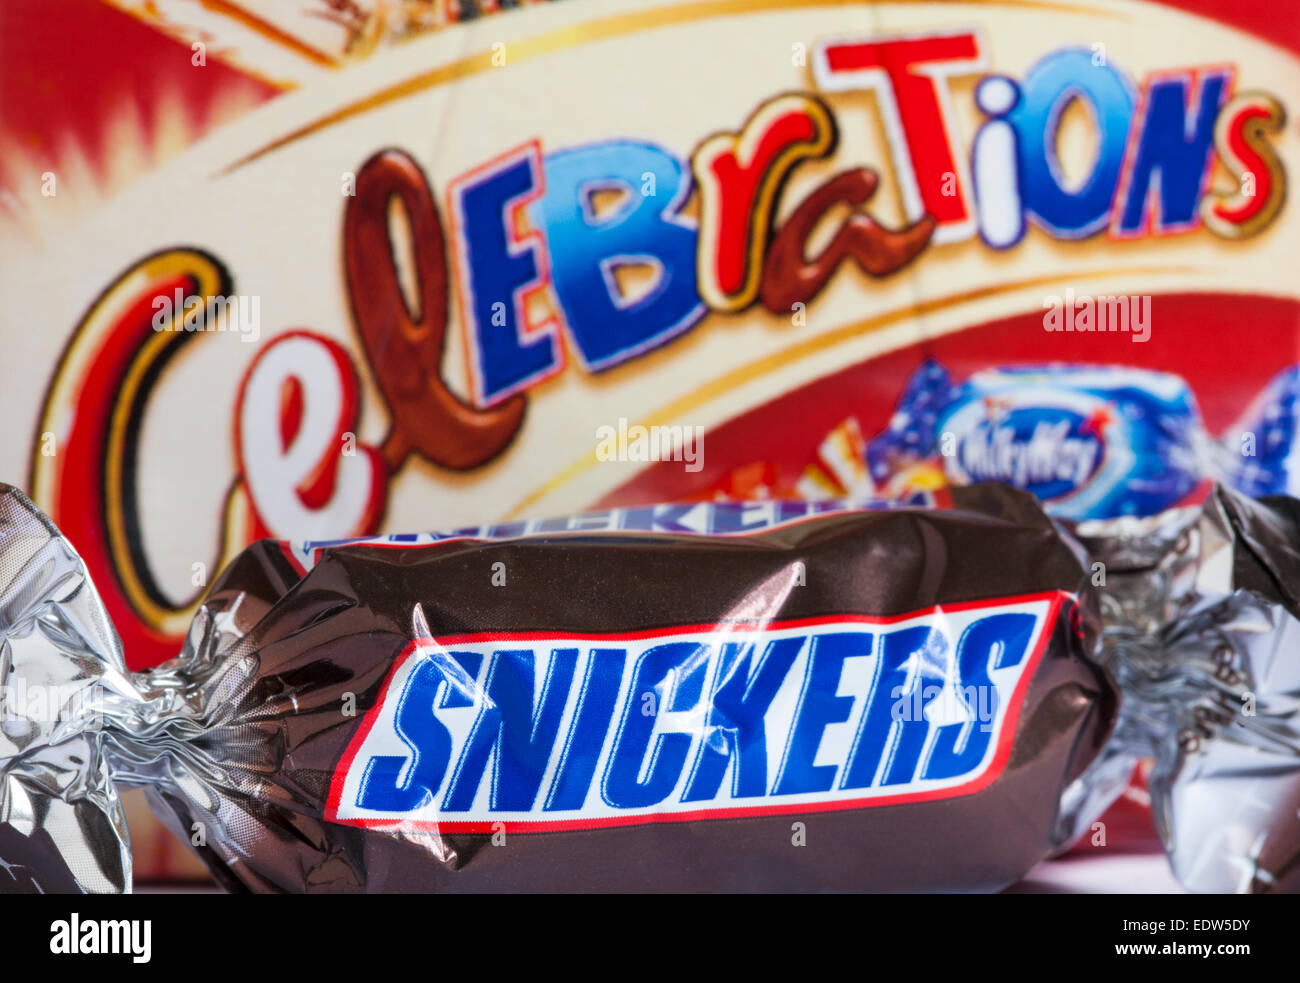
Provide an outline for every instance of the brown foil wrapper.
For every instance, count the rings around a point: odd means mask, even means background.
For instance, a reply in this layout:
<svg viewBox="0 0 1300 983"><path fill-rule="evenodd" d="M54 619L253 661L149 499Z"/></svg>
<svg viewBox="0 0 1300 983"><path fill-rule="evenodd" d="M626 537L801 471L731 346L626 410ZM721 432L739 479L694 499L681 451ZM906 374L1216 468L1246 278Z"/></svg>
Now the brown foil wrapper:
<svg viewBox="0 0 1300 983"><path fill-rule="evenodd" d="M1028 495L993 485L955 490L951 509L899 508L828 511L744 535L593 529L600 517L508 540L462 536L419 546L392 542L323 546L305 572L286 543L262 542L247 549L214 583L177 660L144 673L126 674L106 621L98 638L67 630L67 611L97 600L73 552L17 490L0 492L0 634L6 671L74 687L55 721L5 719L0 856L21 858L31 880L0 885L112 890L129 887L129 856L117 789L144 786L155 810L231 891L992 891L1014 882L1054 849L1061 794L1106 744L1118 710L1118 694L1107 672L1091 659L1099 626L1085 556ZM627 638L619 701L602 730L580 670L561 704L569 754L584 706L609 760L648 698L666 715L627 786L639 793L674 746L659 739L694 731L692 757L729 748L720 653L729 639L845 633L850 622L875 635L915 639L905 627L932 632L908 660L919 680L954 671L959 631L970 636L970 664L999 678L989 721L993 749L961 789L922 782L925 757L899 795L875 799L891 761L907 761L906 734L927 733L926 756L945 738L959 758L983 719L938 718L941 693L927 694L913 719L896 691L886 764L861 796L840 794L849 765L825 754L834 741L816 726L807 766L839 769L825 794L788 795L779 788L788 761L767 760L763 796L737 796L739 759L730 762L730 795L681 813L681 785L657 807L618 810L609 800L610 761L602 759L583 807L551 825L540 794L529 813L495 820L485 803L524 765L521 749L547 726L546 694L538 677L527 734L508 747L500 730L472 810L439 805L453 781L454 752L418 824L396 820L361 826L345 817L349 776L383 765L365 743L403 713L394 685L414 646L449 679L427 710L439 713L457 694L466 713L511 712L487 660L455 683L461 639L494 636L497 651L551 650L567 639ZM821 719L851 726L847 700L874 700L849 673L819 695L810 668L788 729ZM690 659L638 690L647 644L688 633L713 668L697 678ZM979 618L1009 610L1042 612L1005 623L1035 625L1033 653L998 640L977 649ZM32 579L36 561L12 562L22 541L65 557L65 576ZM433 738L410 734L398 786L428 771ZM546 783L557 774L564 733L547 755ZM81 822L44 823L58 809L73 810ZM95 863L60 864L49 858L84 855ZM787 760L807 736L785 738ZM89 837L93 819L109 832Z"/></svg>

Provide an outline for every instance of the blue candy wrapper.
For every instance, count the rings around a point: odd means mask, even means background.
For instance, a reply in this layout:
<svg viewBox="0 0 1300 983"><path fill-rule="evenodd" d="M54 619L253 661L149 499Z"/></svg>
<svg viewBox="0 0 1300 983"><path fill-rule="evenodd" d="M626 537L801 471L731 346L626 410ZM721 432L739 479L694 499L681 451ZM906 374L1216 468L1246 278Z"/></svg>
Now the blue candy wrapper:
<svg viewBox="0 0 1300 983"><path fill-rule="evenodd" d="M867 444L866 463L874 483L898 490L897 475L908 474L933 484L941 471L943 483L958 485L997 480L1034 493L1054 516L1074 521L1154 514L1201 496L1221 469L1226 450L1209 439L1191 388L1177 375L1118 366L1050 365L994 368L978 372L959 384L941 364L930 359L914 373L887 428Z"/></svg>
<svg viewBox="0 0 1300 983"><path fill-rule="evenodd" d="M1228 429L1222 436L1225 483L1245 494L1254 497L1283 494L1300 498L1300 451L1297 447L1297 432L1300 428L1300 366L1291 366L1274 377L1234 426Z"/></svg>

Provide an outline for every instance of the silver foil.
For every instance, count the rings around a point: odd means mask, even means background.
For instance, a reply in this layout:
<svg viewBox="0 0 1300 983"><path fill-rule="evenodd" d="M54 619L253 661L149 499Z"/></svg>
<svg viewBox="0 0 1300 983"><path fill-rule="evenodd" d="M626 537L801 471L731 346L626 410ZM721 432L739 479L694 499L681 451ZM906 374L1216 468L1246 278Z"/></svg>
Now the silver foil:
<svg viewBox="0 0 1300 983"><path fill-rule="evenodd" d="M0 891L124 891L131 884L131 857L124 815L106 758L100 712L114 695L134 698L117 635L79 557L42 514L16 489L0 486Z"/></svg>
<svg viewBox="0 0 1300 983"><path fill-rule="evenodd" d="M1218 487L1200 507L1173 510L1151 518L1083 522L1075 530L1092 555L1103 620L1102 659L1123 692L1118 725L1106 749L1063 794L1059 838L1064 846L1079 838L1125 788L1137 762L1145 757L1155 762L1148 778L1154 819L1175 875L1188 890L1199 892L1300 891L1300 605L1300 502L1281 498L1254 501Z"/></svg>
<svg viewBox="0 0 1300 983"><path fill-rule="evenodd" d="M43 514L19 490L0 483L0 892L122 892L131 890L132 851L118 791L135 786L184 795L198 816L217 809L216 787L239 779L207 752L207 739L234 715L232 693L250 681L238 653L219 661L209 658L221 634L220 615L196 618L184 658L142 674L127 671L118 637L79 556ZM232 739L222 753L237 755L239 739ZM192 831L175 830L189 841Z"/></svg>
<svg viewBox="0 0 1300 983"><path fill-rule="evenodd" d="M130 891L132 857L118 789L141 785L176 834L238 870L252 844L312 836L310 829L269 829L246 804L294 797L295 792L276 783L276 764L285 754L268 722L298 697L258 689L260 655L246 634L265 612L265 602L252 594L214 592L197 615L179 659L143 673L127 672L117 636L77 553L19 490L0 485L0 891ZM1300 891L1300 502L1282 498L1255 502L1218 488L1203 505L1153 517L1085 523L1075 531L1092 554L1103 619L1102 658L1123 689L1120 719L1107 748L1063 794L1056 840L1064 847L1083 834L1125 787L1139 759L1155 759L1150 783L1154 817L1176 875L1189 890L1212 891Z"/></svg>

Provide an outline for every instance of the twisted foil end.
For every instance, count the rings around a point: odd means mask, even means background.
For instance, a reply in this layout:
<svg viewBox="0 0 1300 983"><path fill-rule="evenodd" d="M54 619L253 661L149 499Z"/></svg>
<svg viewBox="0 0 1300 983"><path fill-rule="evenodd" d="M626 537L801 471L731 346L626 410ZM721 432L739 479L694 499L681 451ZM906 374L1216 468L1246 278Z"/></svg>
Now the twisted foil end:
<svg viewBox="0 0 1300 983"><path fill-rule="evenodd" d="M1101 658L1124 692L1118 725L1104 753L1064 793L1059 838L1064 845L1081 836L1124 788L1135 764L1144 757L1155 761L1149 777L1153 816L1176 877L1192 892L1300 891L1300 553L1300 503L1290 499L1252 500L1218 487L1199 508L1173 510L1150 518L1087 522L1077 532L1105 574L1099 590L1103 623Z"/></svg>
<svg viewBox="0 0 1300 983"><path fill-rule="evenodd" d="M129 838L123 811L104 751L101 704L106 691L130 691L119 640L79 555L20 490L0 483L0 892L129 892L132 872Z"/></svg>

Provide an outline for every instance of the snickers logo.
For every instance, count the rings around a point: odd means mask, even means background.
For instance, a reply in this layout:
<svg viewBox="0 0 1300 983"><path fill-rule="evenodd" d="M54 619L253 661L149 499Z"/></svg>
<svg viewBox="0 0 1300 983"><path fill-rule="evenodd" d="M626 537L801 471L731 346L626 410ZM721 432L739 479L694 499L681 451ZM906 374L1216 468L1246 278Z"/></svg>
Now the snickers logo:
<svg viewBox="0 0 1300 983"><path fill-rule="evenodd" d="M330 821L393 831L490 831L500 822L519 832L857 808L970 794L996 780L1009 755L1020 707L1061 605L1072 603L1067 593L1049 593L932 608L889 619L847 615L758 624L722 623L609 634L497 633L418 640L396 659L376 704L366 713L335 771L326 812Z"/></svg>

